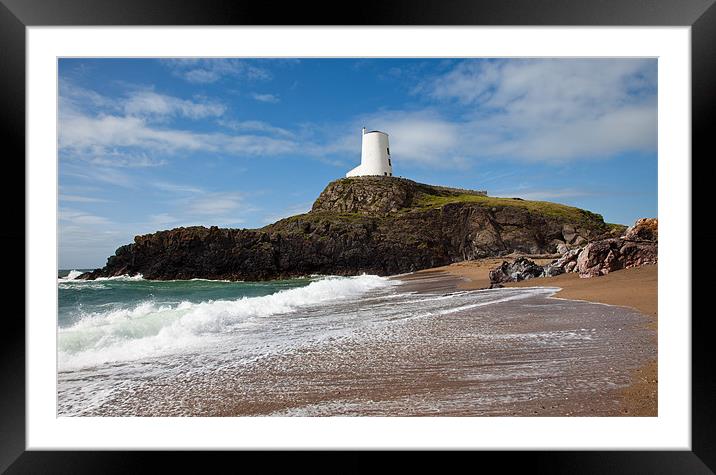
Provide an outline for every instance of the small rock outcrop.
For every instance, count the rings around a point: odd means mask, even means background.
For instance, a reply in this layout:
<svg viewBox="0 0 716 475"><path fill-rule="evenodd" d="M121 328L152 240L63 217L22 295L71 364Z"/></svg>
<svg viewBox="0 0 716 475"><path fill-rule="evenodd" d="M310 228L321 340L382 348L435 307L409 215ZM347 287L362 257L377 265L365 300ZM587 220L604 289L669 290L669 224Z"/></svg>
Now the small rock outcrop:
<svg viewBox="0 0 716 475"><path fill-rule="evenodd" d="M500 266L490 270L489 275L491 284L491 288L501 287L503 283L520 281L543 276L544 272L543 267L524 257L520 257L511 263L504 260Z"/></svg>

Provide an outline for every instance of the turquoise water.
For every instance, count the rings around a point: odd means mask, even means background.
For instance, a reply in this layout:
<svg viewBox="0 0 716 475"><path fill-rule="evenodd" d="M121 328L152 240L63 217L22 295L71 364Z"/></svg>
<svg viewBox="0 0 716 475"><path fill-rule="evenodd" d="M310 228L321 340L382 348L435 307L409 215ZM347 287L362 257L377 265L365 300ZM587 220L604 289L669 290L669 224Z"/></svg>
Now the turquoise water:
<svg viewBox="0 0 716 475"><path fill-rule="evenodd" d="M237 356L250 358L343 331L343 325L334 325L334 318L344 319L341 304L350 301L356 303L368 292L393 286L393 282L378 276L320 277L260 282L238 282L201 280L177 281L155 281L126 276L103 278L91 281L75 279L82 272L75 270L58 274L58 366L61 373L119 363L133 362L154 358L167 358L192 352L205 353L220 346L228 348ZM321 311L325 318L306 320Z"/></svg>
<svg viewBox="0 0 716 475"><path fill-rule="evenodd" d="M118 278L89 281L65 280L71 270L60 270L58 274L58 324L60 328L70 327L84 318L105 315L118 311L134 309L141 304L150 302L157 306L176 306L184 302L195 304L207 301L228 300L266 296L280 291L309 285L314 279L309 278L260 282L234 282L201 280L179 281L156 281L128 278Z"/></svg>

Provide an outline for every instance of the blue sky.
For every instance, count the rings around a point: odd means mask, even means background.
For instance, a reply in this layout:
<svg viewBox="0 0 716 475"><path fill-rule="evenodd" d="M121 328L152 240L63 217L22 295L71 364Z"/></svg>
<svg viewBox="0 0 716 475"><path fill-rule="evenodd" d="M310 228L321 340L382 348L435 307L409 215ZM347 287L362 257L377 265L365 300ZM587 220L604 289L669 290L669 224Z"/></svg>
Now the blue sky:
<svg viewBox="0 0 716 475"><path fill-rule="evenodd" d="M489 195L555 201L599 212L607 221L631 225L636 218L657 216L657 61L653 59L415 59L60 59L59 64L59 268L92 268L102 266L118 246L131 242L135 235L188 225L258 228L281 218L306 211L328 182L341 177L360 162L360 127L388 132L395 174L424 183L488 190Z"/></svg>

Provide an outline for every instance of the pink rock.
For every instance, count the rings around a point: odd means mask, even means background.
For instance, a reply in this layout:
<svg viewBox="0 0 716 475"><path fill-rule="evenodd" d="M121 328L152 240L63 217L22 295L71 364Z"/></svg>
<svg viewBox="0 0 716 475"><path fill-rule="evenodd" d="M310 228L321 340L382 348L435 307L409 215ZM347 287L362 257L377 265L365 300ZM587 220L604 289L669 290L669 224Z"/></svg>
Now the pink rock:
<svg viewBox="0 0 716 475"><path fill-rule="evenodd" d="M633 240L658 241L658 219L654 218L642 218L637 220L633 226L627 229L623 237L624 239Z"/></svg>

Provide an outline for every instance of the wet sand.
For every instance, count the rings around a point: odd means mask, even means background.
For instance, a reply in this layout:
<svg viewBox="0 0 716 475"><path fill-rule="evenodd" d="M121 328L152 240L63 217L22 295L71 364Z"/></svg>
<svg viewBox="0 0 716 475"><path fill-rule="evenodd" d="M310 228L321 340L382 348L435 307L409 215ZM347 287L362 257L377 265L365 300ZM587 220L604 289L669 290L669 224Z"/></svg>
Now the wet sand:
<svg viewBox="0 0 716 475"><path fill-rule="evenodd" d="M149 377L143 387L117 391L111 400L84 415L117 416L160 416L183 415L218 416L561 416L613 416L625 413L624 392L630 386L634 372L656 356L652 330L645 325L649 319L639 312L621 307L549 298L553 290L528 291L501 289L498 294L520 298L418 318L404 318L379 327L361 330L355 337L333 340L203 374L186 373L156 384ZM438 300L470 283L464 277L439 270L401 276L401 291L432 295ZM193 364L203 356L192 354ZM472 299L485 294L467 294Z"/></svg>
<svg viewBox="0 0 716 475"><path fill-rule="evenodd" d="M653 330L652 342L654 349L654 357L634 371L631 376L632 383L622 391L622 414L632 416L656 416L658 411L658 370L656 353L657 343L656 333L658 318L658 265L652 265L617 271L598 278L583 279L573 273L547 278L541 278L507 284L507 287L524 287L545 286L562 288L553 296L558 298L580 300L632 308L650 317L646 323L647 327ZM479 289L489 287L489 270L500 264L504 259L497 258L463 262L422 272L445 272L461 280L458 288L469 289ZM543 266L551 259L532 259Z"/></svg>

